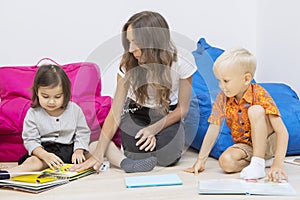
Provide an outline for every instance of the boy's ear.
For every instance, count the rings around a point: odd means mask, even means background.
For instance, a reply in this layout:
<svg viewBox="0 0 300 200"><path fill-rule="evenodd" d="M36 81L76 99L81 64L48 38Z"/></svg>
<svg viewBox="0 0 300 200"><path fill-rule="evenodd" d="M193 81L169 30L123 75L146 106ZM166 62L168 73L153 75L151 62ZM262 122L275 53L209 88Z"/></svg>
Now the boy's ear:
<svg viewBox="0 0 300 200"><path fill-rule="evenodd" d="M251 73L247 72L247 74L246 72L244 76L245 82L246 84L250 84L253 78Z"/></svg>

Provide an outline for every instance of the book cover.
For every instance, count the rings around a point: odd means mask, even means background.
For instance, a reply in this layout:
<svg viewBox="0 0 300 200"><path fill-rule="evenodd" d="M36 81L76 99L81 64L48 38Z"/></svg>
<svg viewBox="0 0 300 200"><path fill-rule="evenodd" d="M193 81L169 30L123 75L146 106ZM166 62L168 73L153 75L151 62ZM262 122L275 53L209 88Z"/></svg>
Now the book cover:
<svg viewBox="0 0 300 200"><path fill-rule="evenodd" d="M293 196L297 195L296 191L293 188L288 182L284 181L281 183L271 182L266 180L248 181L240 179L213 179L207 180L199 181L198 188L198 193L200 194L227 195L225 194L232 195L254 195L275 196Z"/></svg>
<svg viewBox="0 0 300 200"><path fill-rule="evenodd" d="M178 185L182 185L183 183L181 179L179 178L177 174L166 174L164 175L154 175L142 176L138 176L126 177L125 180L125 184L127 188L150 187L153 186L163 186Z"/></svg>
<svg viewBox="0 0 300 200"><path fill-rule="evenodd" d="M54 181L58 179L58 178L50 176L43 176L43 172L39 172L41 173L34 174L30 174L22 175L10 178L11 181L25 182L30 183L45 183Z"/></svg>
<svg viewBox="0 0 300 200"><path fill-rule="evenodd" d="M49 168L44 170L40 172L28 172L24 175L16 176L11 178L7 180L0 180L0 187L5 188L9 188L28 192L35 193L39 193L50 189L55 187L69 182L70 181L86 176L95 172L93 169L89 169L79 172L71 172L70 169L73 164L64 164L61 168L54 170Z"/></svg>

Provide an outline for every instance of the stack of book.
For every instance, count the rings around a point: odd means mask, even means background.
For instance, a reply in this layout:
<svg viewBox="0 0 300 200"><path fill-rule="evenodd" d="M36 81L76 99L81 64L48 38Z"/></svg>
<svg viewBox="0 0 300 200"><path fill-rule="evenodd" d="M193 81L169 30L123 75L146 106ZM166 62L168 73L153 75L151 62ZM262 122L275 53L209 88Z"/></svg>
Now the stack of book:
<svg viewBox="0 0 300 200"><path fill-rule="evenodd" d="M16 176L6 180L0 180L0 185L1 189L6 189L6 188L19 190L28 192L33 193L39 193L69 182L76 179L89 175L95 172L93 169L88 169L80 172L76 172L70 171L71 164L64 164L61 168L54 170L49 168L44 170L40 172L29 172L24 175Z"/></svg>

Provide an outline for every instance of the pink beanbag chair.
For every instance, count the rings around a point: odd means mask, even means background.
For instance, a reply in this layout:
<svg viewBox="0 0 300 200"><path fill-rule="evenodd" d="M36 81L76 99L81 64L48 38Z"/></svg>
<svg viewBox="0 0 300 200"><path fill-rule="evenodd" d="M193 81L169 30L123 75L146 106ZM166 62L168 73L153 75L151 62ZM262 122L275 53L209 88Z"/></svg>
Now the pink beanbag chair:
<svg viewBox="0 0 300 200"><path fill-rule="evenodd" d="M0 67L0 161L17 161L26 151L23 145L22 136L21 138L24 118L31 102L31 88L35 74L39 66L20 66L18 67ZM95 63L87 62L78 62L61 66L66 72L72 83L72 95L71 100L77 103L82 109L85 115L88 124L91 130L91 141L94 141L98 139L102 126L111 106L112 100L110 96L101 96L101 79L99 67ZM113 139L116 145L120 148L121 144L119 132L117 132Z"/></svg>

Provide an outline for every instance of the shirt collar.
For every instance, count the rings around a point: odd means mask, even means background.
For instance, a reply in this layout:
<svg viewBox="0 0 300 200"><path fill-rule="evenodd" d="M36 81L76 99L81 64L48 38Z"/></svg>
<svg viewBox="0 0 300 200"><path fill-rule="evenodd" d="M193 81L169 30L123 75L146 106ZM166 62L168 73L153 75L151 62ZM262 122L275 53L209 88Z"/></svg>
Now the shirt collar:
<svg viewBox="0 0 300 200"><path fill-rule="evenodd" d="M243 96L241 100L245 99L244 100L244 101L250 104L252 104L253 98L252 99L253 88L253 84L251 83L246 91ZM238 103L235 98L236 97L231 97L227 98L227 100L229 103L233 102Z"/></svg>

